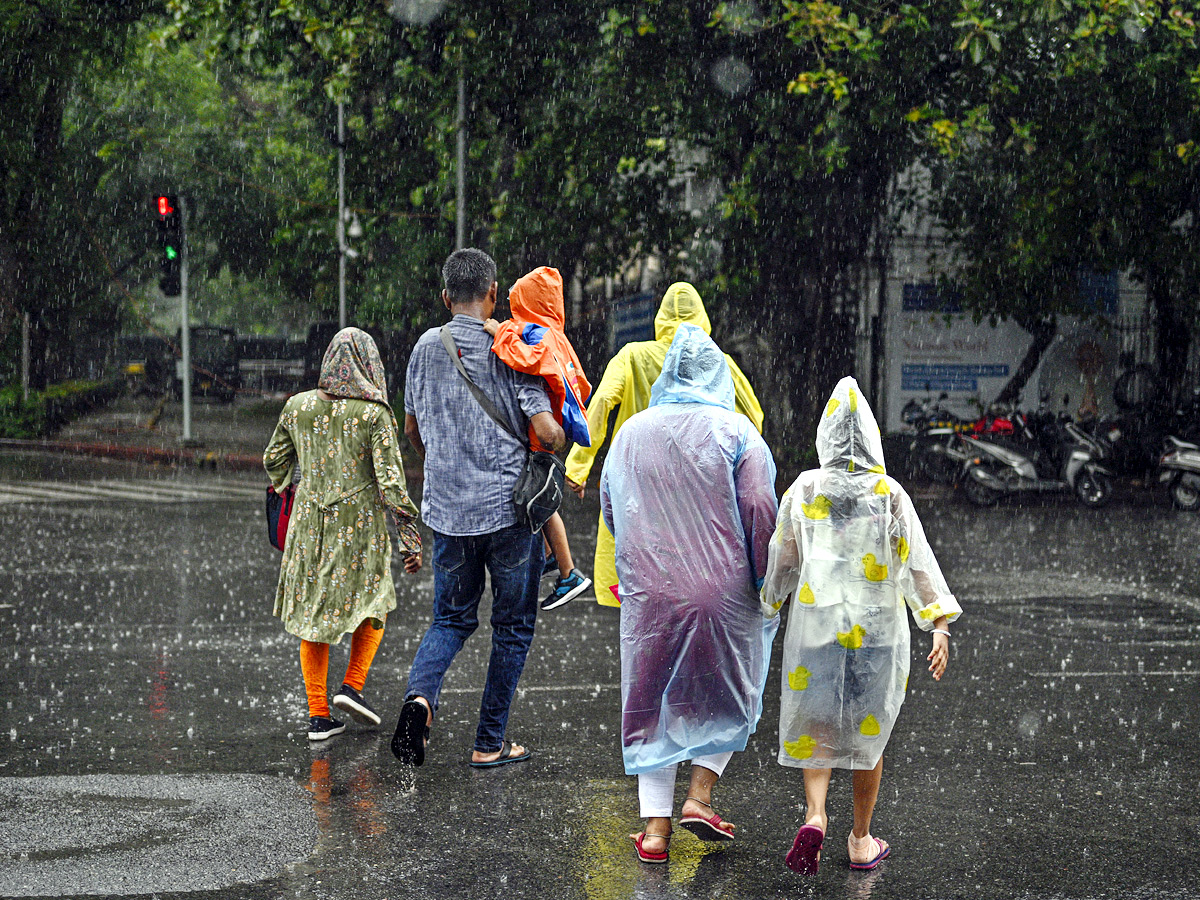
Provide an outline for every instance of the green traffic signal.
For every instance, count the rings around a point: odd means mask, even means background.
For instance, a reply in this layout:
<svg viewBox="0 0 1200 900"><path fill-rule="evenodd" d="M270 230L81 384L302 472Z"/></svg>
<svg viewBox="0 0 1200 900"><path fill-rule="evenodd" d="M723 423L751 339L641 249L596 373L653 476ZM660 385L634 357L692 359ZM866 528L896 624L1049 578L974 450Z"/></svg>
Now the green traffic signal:
<svg viewBox="0 0 1200 900"><path fill-rule="evenodd" d="M177 258L178 254L175 248L170 245L166 245L165 250L165 255L168 260L173 260Z"/></svg>

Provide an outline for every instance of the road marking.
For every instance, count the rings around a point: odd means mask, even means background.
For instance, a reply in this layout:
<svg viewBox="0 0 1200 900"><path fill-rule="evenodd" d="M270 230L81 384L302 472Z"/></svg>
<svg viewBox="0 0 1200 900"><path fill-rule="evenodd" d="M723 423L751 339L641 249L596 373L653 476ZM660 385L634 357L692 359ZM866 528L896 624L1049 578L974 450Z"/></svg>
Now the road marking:
<svg viewBox="0 0 1200 900"><path fill-rule="evenodd" d="M1040 672L1030 673L1030 677L1068 678L1115 677L1167 677L1196 676L1200 675L1200 670L1168 670L1164 671L1151 671L1147 672L1131 671L1059 672Z"/></svg>
<svg viewBox="0 0 1200 900"><path fill-rule="evenodd" d="M532 692L536 693L551 692L595 692L620 689L620 683L598 684L563 685L538 685L526 687L518 686L517 693ZM471 688L456 688L442 689L441 694L478 694L481 690L480 686Z"/></svg>
<svg viewBox="0 0 1200 900"><path fill-rule="evenodd" d="M42 502L78 502L88 500L118 500L157 503L170 503L208 501L244 501L262 498L261 490L244 485L237 487L228 484L177 485L160 481L121 481L103 479L90 482L69 483L48 481L26 482L0 482L0 504Z"/></svg>

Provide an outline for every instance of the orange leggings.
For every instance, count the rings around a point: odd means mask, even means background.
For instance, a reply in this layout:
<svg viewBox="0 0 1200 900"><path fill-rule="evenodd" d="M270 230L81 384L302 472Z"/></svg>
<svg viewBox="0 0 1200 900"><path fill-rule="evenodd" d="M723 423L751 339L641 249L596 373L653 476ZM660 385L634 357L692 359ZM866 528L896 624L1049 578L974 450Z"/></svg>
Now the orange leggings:
<svg viewBox="0 0 1200 900"><path fill-rule="evenodd" d="M310 717L331 717L327 694L327 680L329 653L329 644L309 641L301 639L300 658L307 697ZM363 620L352 635L350 655L343 683L360 692L363 690L368 672L382 638L384 628L374 628L370 618Z"/></svg>

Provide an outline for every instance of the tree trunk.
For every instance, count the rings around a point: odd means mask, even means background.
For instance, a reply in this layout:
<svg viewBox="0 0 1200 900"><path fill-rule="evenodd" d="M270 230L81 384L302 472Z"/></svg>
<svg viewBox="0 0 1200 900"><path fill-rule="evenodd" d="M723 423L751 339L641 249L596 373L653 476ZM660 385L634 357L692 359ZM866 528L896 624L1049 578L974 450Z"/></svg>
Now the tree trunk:
<svg viewBox="0 0 1200 900"><path fill-rule="evenodd" d="M1032 335L1032 341L1025 354L1010 378L995 399L995 404L1008 404L1017 402L1029 380L1037 369L1044 353L1057 334L1057 325L1055 320L1051 319L1023 325Z"/></svg>
<svg viewBox="0 0 1200 900"><path fill-rule="evenodd" d="M1166 399L1173 404L1178 398L1173 393L1183 387L1180 377L1171 377L1176 374L1181 375L1186 369L1192 336L1192 328L1183 303L1172 290L1169 277L1155 272L1147 280L1148 297L1155 312L1157 328L1156 364L1162 383L1170 396Z"/></svg>

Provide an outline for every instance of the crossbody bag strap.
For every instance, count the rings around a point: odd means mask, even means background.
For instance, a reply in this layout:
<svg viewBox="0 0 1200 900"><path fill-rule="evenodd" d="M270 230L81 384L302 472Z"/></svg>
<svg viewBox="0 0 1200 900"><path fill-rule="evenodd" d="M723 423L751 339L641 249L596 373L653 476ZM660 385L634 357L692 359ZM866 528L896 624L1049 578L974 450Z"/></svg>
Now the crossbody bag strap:
<svg viewBox="0 0 1200 900"><path fill-rule="evenodd" d="M465 382L474 397L487 414L505 431L511 435L528 450L527 442L513 430L503 417L500 411L495 405L471 378L466 371L459 355L458 349L450 331L448 323L440 328L440 338L458 373Z"/></svg>

